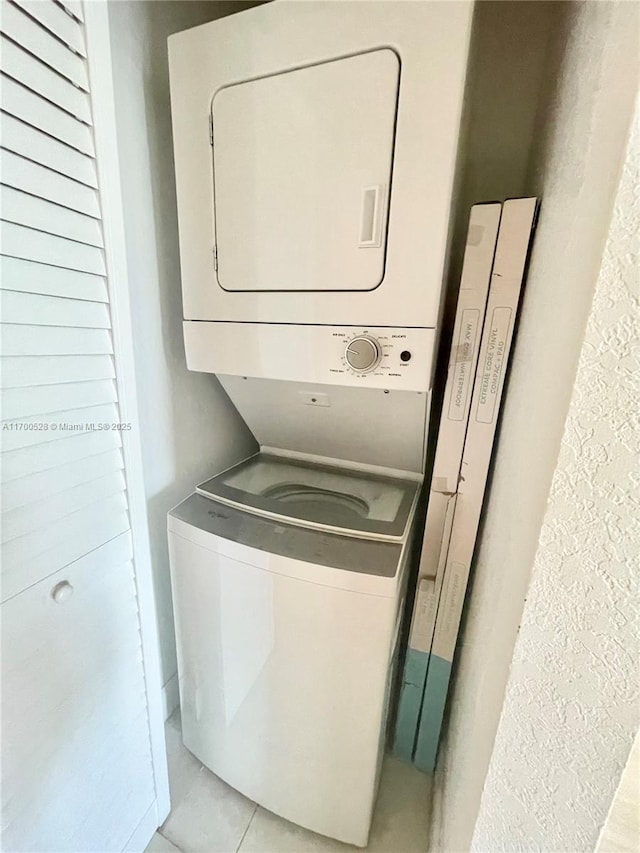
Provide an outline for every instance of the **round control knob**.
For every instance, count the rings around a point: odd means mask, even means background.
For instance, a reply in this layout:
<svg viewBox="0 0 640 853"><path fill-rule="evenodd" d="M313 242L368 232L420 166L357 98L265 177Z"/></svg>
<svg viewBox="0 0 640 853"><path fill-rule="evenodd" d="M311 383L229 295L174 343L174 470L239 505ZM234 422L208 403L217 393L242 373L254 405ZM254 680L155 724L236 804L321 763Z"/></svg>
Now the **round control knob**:
<svg viewBox="0 0 640 853"><path fill-rule="evenodd" d="M366 336L359 336L352 339L348 344L345 351L345 357L348 364L352 369L358 372L363 373L373 370L379 362L381 357L381 351L379 343L373 338Z"/></svg>

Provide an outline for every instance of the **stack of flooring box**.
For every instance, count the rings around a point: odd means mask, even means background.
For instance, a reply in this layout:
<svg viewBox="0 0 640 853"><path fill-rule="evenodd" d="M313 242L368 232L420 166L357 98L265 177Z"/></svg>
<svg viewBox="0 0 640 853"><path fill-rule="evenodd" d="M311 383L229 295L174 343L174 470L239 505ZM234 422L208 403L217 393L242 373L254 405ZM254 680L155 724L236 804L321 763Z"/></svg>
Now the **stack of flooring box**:
<svg viewBox="0 0 640 853"><path fill-rule="evenodd" d="M394 747L396 754L428 773L434 770L453 658L471 563L475 545L517 310L537 209L535 197L473 206L471 213L441 421L438 436L410 634L400 695Z"/></svg>

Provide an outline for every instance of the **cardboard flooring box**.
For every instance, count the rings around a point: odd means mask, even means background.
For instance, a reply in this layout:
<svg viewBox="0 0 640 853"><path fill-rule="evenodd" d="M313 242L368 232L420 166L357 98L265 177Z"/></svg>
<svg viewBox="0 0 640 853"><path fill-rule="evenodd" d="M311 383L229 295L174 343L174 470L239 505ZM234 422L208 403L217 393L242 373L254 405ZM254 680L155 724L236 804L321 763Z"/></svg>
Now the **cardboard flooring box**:
<svg viewBox="0 0 640 853"><path fill-rule="evenodd" d="M537 211L537 199L510 199L503 206L484 325L458 484L448 532L439 560L445 565L439 601L430 608L435 611L435 623L413 761L420 769L430 772L434 769L452 665L470 568L474 552L512 339L531 238Z"/></svg>
<svg viewBox="0 0 640 853"><path fill-rule="evenodd" d="M394 751L407 761L411 761L415 744L436 617L436 608L446 560L446 549L452 522L471 400L502 205L498 203L476 204L471 210L442 413L437 442L418 577L418 582L397 717Z"/></svg>

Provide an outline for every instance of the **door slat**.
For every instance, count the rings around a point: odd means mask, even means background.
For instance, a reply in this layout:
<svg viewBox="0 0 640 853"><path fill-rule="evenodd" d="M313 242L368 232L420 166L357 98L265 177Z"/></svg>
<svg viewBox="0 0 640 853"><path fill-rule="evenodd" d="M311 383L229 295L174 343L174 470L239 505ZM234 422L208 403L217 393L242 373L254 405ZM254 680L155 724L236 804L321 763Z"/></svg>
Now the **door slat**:
<svg viewBox="0 0 640 853"><path fill-rule="evenodd" d="M68 10L78 21L83 22L84 18L82 7L82 0L58 0L58 2Z"/></svg>
<svg viewBox="0 0 640 853"><path fill-rule="evenodd" d="M47 264L43 264L22 259L0 256L0 289L85 300L85 301L108 302L108 294L105 278L88 273L72 270L67 270Z"/></svg>
<svg viewBox="0 0 640 853"><path fill-rule="evenodd" d="M1 150L0 155L0 179L3 184L45 199L95 218L100 218L100 209L96 190L38 164L6 150Z"/></svg>
<svg viewBox="0 0 640 853"><path fill-rule="evenodd" d="M79 484L57 494L52 498L46 498L15 509L3 512L0 521L1 542L5 543L32 534L38 535L42 527L70 515L87 506L101 502L107 498L125 491L125 481L121 471L117 470L108 473L92 481Z"/></svg>
<svg viewBox="0 0 640 853"><path fill-rule="evenodd" d="M118 410L115 404L108 404L19 418L14 421L3 421L2 426L3 452L51 442L70 441L77 433L98 432L112 432L111 425L118 423ZM105 425L105 430L99 429L99 425Z"/></svg>
<svg viewBox="0 0 640 853"><path fill-rule="evenodd" d="M2 484L0 493L2 509L6 512L33 503L37 500L45 499L78 485L97 479L112 471L122 470L123 466L122 453L118 448L77 461L75 461Z"/></svg>
<svg viewBox="0 0 640 853"><path fill-rule="evenodd" d="M103 432L75 433L71 437L34 446L3 452L0 479L4 484L75 461L80 461L89 457L121 447L121 434L117 431Z"/></svg>
<svg viewBox="0 0 640 853"><path fill-rule="evenodd" d="M19 324L90 328L110 328L110 319L107 304L77 300L70 300L54 297L5 290L0 292L0 312L3 322Z"/></svg>
<svg viewBox="0 0 640 853"><path fill-rule="evenodd" d="M3 390L1 396L2 403L1 410L2 421L11 421L33 416L90 407L117 402L116 387L112 379L52 385L32 386L27 388L9 389Z"/></svg>
<svg viewBox="0 0 640 853"><path fill-rule="evenodd" d="M90 127L3 74L1 80L2 109L12 115L79 151L92 156L95 152Z"/></svg>
<svg viewBox="0 0 640 853"><path fill-rule="evenodd" d="M2 324L2 355L40 355L109 354L113 352L111 336L107 330L57 327L48 327L28 325Z"/></svg>
<svg viewBox="0 0 640 853"><path fill-rule="evenodd" d="M0 248L3 254L43 263L100 275L106 274L103 252L98 248L8 222L0 222Z"/></svg>
<svg viewBox="0 0 640 853"><path fill-rule="evenodd" d="M37 23L16 6L9 2L3 2L0 17L0 30L35 56L53 68L80 88L89 92L88 77L86 63L80 56L71 51L52 34Z"/></svg>
<svg viewBox="0 0 640 853"><path fill-rule="evenodd" d="M93 380L115 379L115 371L112 357L108 355L67 355L65 356L27 356L1 357L0 362L0 386L4 389L13 389L52 384L83 382Z"/></svg>
<svg viewBox="0 0 640 853"><path fill-rule="evenodd" d="M0 113L0 137L3 148L74 180L93 188L98 186L94 159L74 149L26 123L5 113Z"/></svg>
<svg viewBox="0 0 640 853"><path fill-rule="evenodd" d="M84 92L59 74L8 39L3 36L0 46L2 54L2 69L8 76L65 111L83 123L91 125L92 121L88 94Z"/></svg>
<svg viewBox="0 0 640 853"><path fill-rule="evenodd" d="M0 211L4 220L99 248L104 246L100 224L98 220L54 203L6 186L0 186Z"/></svg>
<svg viewBox="0 0 640 853"><path fill-rule="evenodd" d="M39 23L80 56L86 57L86 53L84 41L83 28L56 3L51 0L13 0L24 12L36 19Z"/></svg>

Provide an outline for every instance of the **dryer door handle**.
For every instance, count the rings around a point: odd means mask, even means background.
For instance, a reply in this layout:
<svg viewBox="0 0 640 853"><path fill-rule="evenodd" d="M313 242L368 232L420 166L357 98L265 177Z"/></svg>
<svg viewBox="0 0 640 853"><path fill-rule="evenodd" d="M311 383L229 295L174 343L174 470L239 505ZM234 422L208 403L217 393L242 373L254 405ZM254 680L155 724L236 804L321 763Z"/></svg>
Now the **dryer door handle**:
<svg viewBox="0 0 640 853"><path fill-rule="evenodd" d="M382 224L384 213L385 185L381 184L363 188L362 193L360 219L359 248L381 247L382 237Z"/></svg>

